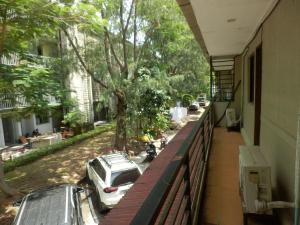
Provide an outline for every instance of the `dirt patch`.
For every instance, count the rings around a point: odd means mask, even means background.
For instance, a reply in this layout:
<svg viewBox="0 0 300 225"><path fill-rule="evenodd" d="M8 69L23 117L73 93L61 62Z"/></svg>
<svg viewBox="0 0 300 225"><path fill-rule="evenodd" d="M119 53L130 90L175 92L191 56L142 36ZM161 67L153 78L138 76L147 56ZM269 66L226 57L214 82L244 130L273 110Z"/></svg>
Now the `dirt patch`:
<svg viewBox="0 0 300 225"><path fill-rule="evenodd" d="M5 178L9 185L17 189L24 194L40 188L63 183L76 183L85 177L85 165L87 161L101 155L104 149L112 147L114 132L106 132L95 137L69 147L52 155L47 156L30 164L20 167L9 173L5 174ZM5 197L3 193L0 190L0 225L11 225L15 215L15 209L11 206L15 199Z"/></svg>

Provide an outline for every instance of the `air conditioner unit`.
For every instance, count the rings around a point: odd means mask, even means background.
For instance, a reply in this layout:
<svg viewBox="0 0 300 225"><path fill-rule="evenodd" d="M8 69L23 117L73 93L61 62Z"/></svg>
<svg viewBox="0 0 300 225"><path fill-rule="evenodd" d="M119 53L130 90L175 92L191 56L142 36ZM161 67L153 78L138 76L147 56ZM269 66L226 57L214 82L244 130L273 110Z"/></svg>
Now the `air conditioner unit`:
<svg viewBox="0 0 300 225"><path fill-rule="evenodd" d="M268 202L272 201L271 184L271 168L265 159L259 147L257 146L240 146L239 158L240 168L240 189L242 201L243 209L243 213L261 213L256 210L255 200L263 201ZM272 210L268 210L265 214L272 214Z"/></svg>

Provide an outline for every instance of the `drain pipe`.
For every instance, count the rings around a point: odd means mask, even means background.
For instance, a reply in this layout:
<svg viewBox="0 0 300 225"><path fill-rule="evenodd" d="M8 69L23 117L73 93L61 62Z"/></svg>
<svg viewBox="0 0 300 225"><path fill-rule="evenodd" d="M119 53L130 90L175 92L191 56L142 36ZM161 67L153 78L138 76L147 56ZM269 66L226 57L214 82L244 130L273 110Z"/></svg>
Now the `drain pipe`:
<svg viewBox="0 0 300 225"><path fill-rule="evenodd" d="M257 213L258 212L262 212L277 208L279 209L288 208L293 208L295 207L295 203L293 202L275 201L270 202L255 200L255 205Z"/></svg>
<svg viewBox="0 0 300 225"><path fill-rule="evenodd" d="M294 219L294 225L299 225L299 203L300 182L300 111L299 109L298 118L298 127L297 132L296 147L295 172L295 183L294 194L295 202Z"/></svg>

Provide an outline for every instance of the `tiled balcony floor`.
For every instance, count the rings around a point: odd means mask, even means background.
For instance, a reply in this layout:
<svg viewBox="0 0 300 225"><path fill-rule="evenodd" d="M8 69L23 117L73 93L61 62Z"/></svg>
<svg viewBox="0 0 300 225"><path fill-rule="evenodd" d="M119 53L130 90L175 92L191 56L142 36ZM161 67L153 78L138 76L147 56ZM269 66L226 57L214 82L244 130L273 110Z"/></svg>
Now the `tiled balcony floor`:
<svg viewBox="0 0 300 225"><path fill-rule="evenodd" d="M223 128L215 128L211 152L209 162L206 186L202 210L202 225L243 225L243 216L241 202L239 194L239 164L238 160L239 154L238 146L244 144L241 134L236 132L227 132L227 130Z"/></svg>
<svg viewBox="0 0 300 225"><path fill-rule="evenodd" d="M206 189L204 195L204 199L201 212L202 222L201 220L201 225L243 225L243 217L241 201L239 194L239 145L244 145L243 139L240 133L236 132L229 132L224 128L215 128L207 175ZM267 225L271 224L273 225L277 224L274 218L253 217L248 219L248 225Z"/></svg>

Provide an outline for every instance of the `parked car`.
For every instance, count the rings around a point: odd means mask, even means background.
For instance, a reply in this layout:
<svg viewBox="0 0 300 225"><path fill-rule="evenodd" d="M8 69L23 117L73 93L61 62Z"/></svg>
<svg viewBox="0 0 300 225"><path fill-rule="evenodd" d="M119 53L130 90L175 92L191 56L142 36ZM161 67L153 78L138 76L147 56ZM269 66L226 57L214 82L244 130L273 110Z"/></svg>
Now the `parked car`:
<svg viewBox="0 0 300 225"><path fill-rule="evenodd" d="M98 224L94 220L91 212L89 206L83 206L81 199L84 199L86 197L83 189L77 186L69 184L65 184L35 191L25 196L22 200L17 214L12 225L55 225L53 224L62 225L94 225Z"/></svg>
<svg viewBox="0 0 300 225"><path fill-rule="evenodd" d="M132 161L127 158L127 155L120 153L111 154L100 156L93 160L90 160L87 164L87 175L92 184L94 185L97 191L100 206L102 210L109 209L116 205L125 194L132 186L134 183L142 173L142 172L138 165Z"/></svg>
<svg viewBox="0 0 300 225"><path fill-rule="evenodd" d="M202 96L198 97L197 102L198 100L198 102L201 107L206 106L205 99L205 97Z"/></svg>
<svg viewBox="0 0 300 225"><path fill-rule="evenodd" d="M199 108L199 103L198 102L194 102L189 106L189 110L192 111L197 111Z"/></svg>

